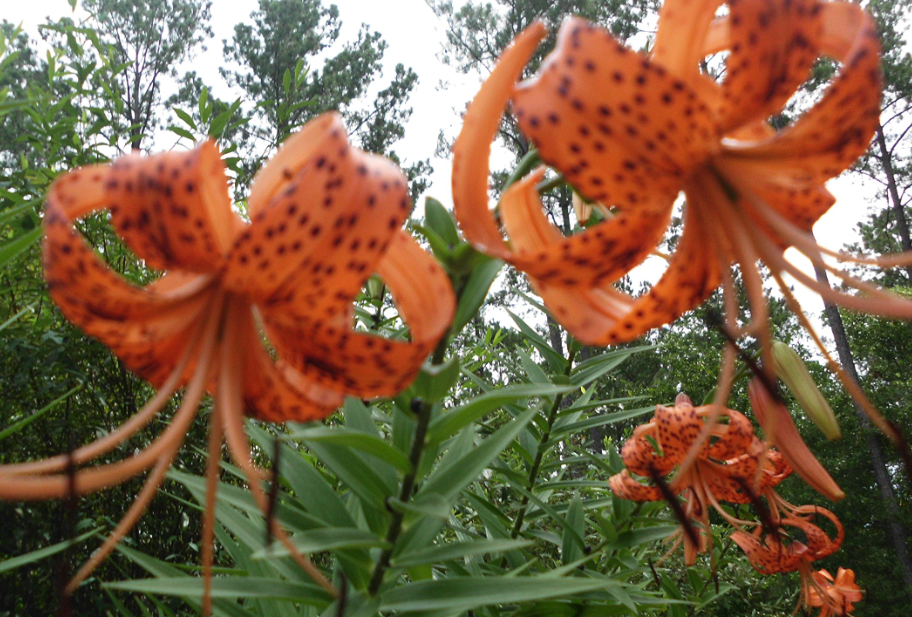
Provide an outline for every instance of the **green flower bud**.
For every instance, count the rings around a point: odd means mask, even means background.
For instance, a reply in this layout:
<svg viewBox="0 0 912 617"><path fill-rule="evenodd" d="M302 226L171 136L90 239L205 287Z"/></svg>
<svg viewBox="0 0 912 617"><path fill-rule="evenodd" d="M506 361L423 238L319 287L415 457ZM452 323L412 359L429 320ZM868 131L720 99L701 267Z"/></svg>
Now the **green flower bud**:
<svg viewBox="0 0 912 617"><path fill-rule="evenodd" d="M772 354L777 375L785 384L806 414L829 440L838 439L841 435L841 431L834 413L809 373L805 364L795 351L785 344L779 341L775 341L772 346Z"/></svg>

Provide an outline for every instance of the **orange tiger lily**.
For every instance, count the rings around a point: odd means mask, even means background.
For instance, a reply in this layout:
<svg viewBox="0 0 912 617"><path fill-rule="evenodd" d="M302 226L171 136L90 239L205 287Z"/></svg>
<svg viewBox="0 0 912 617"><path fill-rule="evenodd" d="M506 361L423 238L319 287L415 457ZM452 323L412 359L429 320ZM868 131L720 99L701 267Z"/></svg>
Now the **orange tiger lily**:
<svg viewBox="0 0 912 617"><path fill-rule="evenodd" d="M706 424L702 419L715 413L709 406L694 407L687 396L679 394L673 407L658 405L652 421L638 427L624 445L620 453L626 469L611 477L609 483L613 492L620 497L640 502L667 499L666 491L686 496L685 517L700 524L696 542L688 533L681 534L672 550L683 540L686 564L693 565L698 553L708 550L709 526L709 506L713 507L724 519L739 529L756 523L735 518L721 508L720 501L743 504L754 502L759 494L766 494L770 502L776 502L772 489L791 473L791 469L778 452L766 449L755 436L749 419L736 410L726 409L721 414L728 419L728 424L715 423L710 429L715 441L701 445L695 463L685 470L680 467ZM662 477L674 479L666 482L667 488L642 484L632 477L630 472L655 480Z"/></svg>
<svg viewBox="0 0 912 617"><path fill-rule="evenodd" d="M844 615L848 613L836 612L847 605L840 600L860 599L860 593L847 587L845 596L840 595L838 599L841 606L837 604L837 596L829 594L822 576L812 570L811 563L832 554L841 547L844 537L844 529L837 517L829 510L815 506L791 507L789 514L779 521L774 533L763 537L761 528L756 528L751 534L740 529L732 533L731 538L744 552L755 569L765 575L798 571L801 579L802 602L812 606L824 606L821 616L833 614ZM836 530L836 535L832 538L809 519L817 514L831 521ZM800 531L806 537L804 542L787 536L788 529ZM843 582L848 582L849 575L845 574ZM851 573L851 583L854 584L854 573Z"/></svg>
<svg viewBox="0 0 912 617"><path fill-rule="evenodd" d="M767 379L774 379L765 294L757 261L762 261L842 382L872 421L900 447L906 449L899 432L883 419L855 382L833 361L782 278L786 272L830 302L888 317L912 318L912 302L825 264L822 255L887 266L908 262L912 257L859 259L820 248L809 231L835 200L823 184L850 166L866 150L879 122L881 82L875 23L856 3L812 0L743 0L729 3L727 16L714 17L723 0L667 0L661 11L653 48L648 55L632 52L600 28L574 17L559 30L556 46L532 78L516 83L546 31L539 22L529 27L506 50L466 112L463 129L454 147L453 194L456 216L467 239L480 250L507 261L524 272L556 320L581 341L594 345L627 342L692 310L721 285L725 296L726 331L733 339L746 334L760 339ZM546 171L540 167L505 190L498 205L502 230L488 206L489 154L502 115L509 102L519 127L549 166L560 172L573 189L608 214L602 222L567 238L545 216L538 187ZM663 277L645 294L635 299L612 285L651 254L666 232L676 199L682 192L685 199L682 234ZM841 68L818 103L782 131L774 131L766 120L781 110L821 56L839 61ZM836 290L799 270L783 256L791 246L862 293L854 296ZM751 310L751 323L738 326L738 302L730 266L739 265ZM723 80L715 81L699 68L706 55L728 50ZM838 487L823 494L838 499Z"/></svg>
<svg viewBox="0 0 912 617"><path fill-rule="evenodd" d="M850 615L854 608L854 603L862 600L862 592L860 588L855 582L855 575L853 570L839 567L835 580L832 575L825 569L812 573L812 585L807 589L806 604L811 607L822 607L818 617L844 616Z"/></svg>
<svg viewBox="0 0 912 617"><path fill-rule="evenodd" d="M844 540L844 529L837 517L827 509L809 505L793 507L787 515L777 522L778 528L774 534L762 537L763 528L758 527L751 533L739 530L732 533L732 540L744 551L752 565L757 571L763 574L784 573L799 570L806 576L810 575L809 563L824 558L838 550ZM820 515L830 520L836 528L836 536L832 539L818 526L808 520L809 516ZM788 538L785 528L792 528L805 534L806 542L793 539L787 543L783 542Z"/></svg>
<svg viewBox="0 0 912 617"><path fill-rule="evenodd" d="M912 318L912 303L836 271L843 281L868 293L862 297L838 293L803 273L783 258L784 249L792 245L821 264L821 249L807 232L834 201L823 183L843 171L865 152L879 120L881 77L874 21L854 3L810 0L743 0L731 3L726 17L713 18L722 0L667 0L663 6L653 49L647 56L627 49L606 31L575 17L561 27L555 48L533 78L514 84L546 31L539 22L522 32L504 53L465 114L464 127L454 147L453 192L456 216L466 236L476 247L523 270L556 319L577 338L594 346L629 341L695 307L722 283L727 296L734 298L728 267L740 264L751 303L753 323L738 333L759 335L769 347L765 299L756 262L761 259L777 279L787 272L834 303L887 316ZM537 187L545 172L541 167L505 190L498 205L507 243L488 205L488 157L504 109L510 100L517 123L545 161L589 201L612 208L613 217L568 238L545 217ZM664 276L644 296L634 299L611 285L646 258L664 236L678 194L686 196L683 233ZM821 55L840 61L842 68L821 100L793 124L777 133L765 121L780 111ZM715 82L699 69L706 54L729 50L724 81ZM732 301L726 306L731 327L737 322Z"/></svg>
<svg viewBox="0 0 912 617"><path fill-rule="evenodd" d="M151 467L152 471L132 507L103 545L67 586L72 592L134 524L163 480L205 393L215 398L210 434L209 492L204 522L204 564L209 578L216 478L223 436L234 461L246 472L252 494L266 512L260 480L268 475L253 465L243 423L244 415L273 422L318 420L330 415L348 394L364 398L396 394L413 379L427 355L448 329L456 304L448 276L401 226L411 211L406 179L393 162L350 146L339 114L329 113L314 119L289 139L254 179L247 205L251 222L245 222L232 209L224 166L218 149L211 140L188 152L123 157L113 164L78 169L59 178L50 189L44 219L44 268L51 296L68 319L110 347L126 366L158 388L158 392L135 416L112 433L65 456L0 467L0 498L22 500L80 495L119 483ZM123 241L149 266L166 272L147 287L136 287L111 271L73 227L76 220L104 208ZM410 329L410 340L389 339L353 330L353 301L374 271L382 277ZM181 386L186 386L183 402L162 436L132 458L69 473L65 471L108 453L146 425ZM324 587L333 588L304 557L298 560ZM292 549L280 527L275 534Z"/></svg>

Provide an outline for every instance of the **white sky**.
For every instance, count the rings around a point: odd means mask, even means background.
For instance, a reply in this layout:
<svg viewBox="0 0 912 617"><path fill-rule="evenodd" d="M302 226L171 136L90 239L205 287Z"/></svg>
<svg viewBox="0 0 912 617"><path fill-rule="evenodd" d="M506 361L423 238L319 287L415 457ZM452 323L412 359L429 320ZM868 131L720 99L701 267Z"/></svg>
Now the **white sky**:
<svg viewBox="0 0 912 617"><path fill-rule="evenodd" d="M434 168L429 194L451 208L449 161L433 158L440 128L452 137L459 125L459 112L478 89L481 79L479 75L463 76L441 63L437 57L444 39L444 25L438 21L423 0L324 0L324 4L335 3L339 8L343 27L340 41L353 40L362 22L382 34L388 45L384 60L385 70L381 85L391 78L395 64L400 62L417 72L420 81L410 100L414 110L404 140L394 148L408 162L429 158ZM873 189L860 186L856 177L845 177L832 182L829 188L841 199L815 226L815 234L822 244L835 249L856 240L855 224L866 218ZM196 70L213 89L215 95L233 101L239 94L228 91L218 74L218 66L222 64L222 39L231 39L235 23L249 20L249 15L257 6L257 0L214 0L211 25L214 35L205 52L201 52L186 68ZM72 14L67 0L1 0L0 18L23 24L25 30L33 39L37 38L37 27L48 16L59 17ZM822 301L814 294L806 293L798 286L799 299L807 312L819 314L823 308ZM636 272L645 280L654 280L663 269L661 260L652 258ZM423 204L417 204L417 212L423 211ZM805 269L812 274L809 263Z"/></svg>

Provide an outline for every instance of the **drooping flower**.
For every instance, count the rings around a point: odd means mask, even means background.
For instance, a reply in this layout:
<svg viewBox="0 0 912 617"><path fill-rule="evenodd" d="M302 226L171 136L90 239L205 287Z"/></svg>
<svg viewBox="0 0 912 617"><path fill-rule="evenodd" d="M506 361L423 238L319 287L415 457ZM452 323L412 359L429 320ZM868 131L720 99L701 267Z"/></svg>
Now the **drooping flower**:
<svg viewBox="0 0 912 617"><path fill-rule="evenodd" d="M694 407L688 397L679 394L673 407L658 405L651 421L638 427L622 448L621 456L626 468L610 478L610 487L617 496L635 501L655 501L669 498L668 494L684 496L686 503L682 513L701 527L694 536L683 532L679 541L683 541L686 563L692 566L698 553L707 551L709 536L709 508L714 508L722 518L736 527L753 526L754 522L735 518L723 509L720 502L747 504L757 501L763 494L771 504L779 504L772 489L791 473L791 468L777 451L766 449L754 433L750 420L740 412L730 409L723 410L721 415L729 420L727 424L715 423L710 429L713 441L702 444L694 464L682 470L681 466L706 424L703 419L715 413L710 406ZM641 484L630 473L650 479L650 484Z"/></svg>
<svg viewBox="0 0 912 617"><path fill-rule="evenodd" d="M666 324L701 303L719 284L733 298L729 265L740 264L750 302L753 323L739 330L733 303L727 302L728 324L739 333L760 336L769 348L766 306L757 261L762 260L776 279L787 272L832 302L886 316L912 317L912 303L835 271L845 282L869 293L861 297L838 293L803 273L782 256L790 245L821 263L821 249L807 232L835 200L823 184L852 164L866 149L878 123L880 107L879 47L873 22L855 3L808 0L743 0L729 3L727 16L714 17L723 0L667 0L662 10L652 51L647 56L627 49L607 32L576 17L563 24L556 45L533 78L515 83L545 32L541 23L529 27L505 52L466 113L464 127L454 147L453 185L455 212L467 238L481 250L508 261L525 272L555 318L582 342L601 345L633 340L650 329ZM561 173L577 192L615 215L568 238L545 217L537 187L545 172L542 167L509 187L500 198L499 213L509 244L488 207L488 156L503 112L510 100L517 123L547 164ZM653 251L666 231L676 198L683 192L685 199L683 233L664 276L643 297L633 298L611 286ZM780 111L820 56L837 60L842 66L824 96L798 120L777 133L765 121ZM716 82L699 68L705 55L728 50L723 80Z"/></svg>
<svg viewBox="0 0 912 617"><path fill-rule="evenodd" d="M814 572L805 599L806 605L810 607L821 607L818 617L844 616L850 615L854 608L854 603L862 600L862 592L860 588L855 582L855 575L853 570L839 567L835 580L832 575L825 569Z"/></svg>
<svg viewBox="0 0 912 617"><path fill-rule="evenodd" d="M235 462L246 472L251 492L265 513L266 503L259 481L266 475L252 464L243 422L245 415L272 422L320 420L333 412L348 394L365 398L396 394L413 379L427 355L447 330L454 311L454 295L447 275L401 226L411 211L405 176L391 161L351 147L339 115L331 112L315 119L289 139L254 179L247 205L251 223L244 222L232 209L224 167L217 147L210 141L189 152L124 157L113 164L78 169L59 178L50 190L45 213L44 267L50 294L68 319L111 348L126 366L158 388L158 392L133 418L108 435L65 456L0 467L0 499L58 498L100 490L152 468L143 490L116 529L69 585L71 592L133 526L156 491L177 451L206 391L214 396L209 455L218 458L223 437ZM79 218L106 209L114 229L142 261L165 274L147 287L137 287L118 276L97 255L73 226ZM374 272L385 281L410 332L410 340L387 338L353 329L353 301ZM67 473L67 467L84 464L112 450L145 426L183 385L185 398L167 429L151 445L129 459ZM204 535L209 541L203 565L211 563L212 507L204 516ZM299 562L326 587L332 588L300 554ZM288 545L284 532L278 527L275 534Z"/></svg>
<svg viewBox="0 0 912 617"><path fill-rule="evenodd" d="M873 421L899 448L907 449L897 430L883 419L857 384L834 362L781 278L788 273L831 303L889 317L912 318L912 302L824 263L823 255L854 259L819 247L809 231L835 200L824 186L865 152L879 122L881 78L875 23L856 3L813 0L743 0L728 2L728 13L715 17L724 0L667 0L662 9L653 46L648 56L629 50L606 31L578 18L569 19L558 32L556 47L532 78L516 83L545 33L540 22L528 27L507 49L466 112L463 130L454 146L453 193L456 215L467 239L480 250L507 261L524 272L556 320L579 340L594 345L627 342L692 310L721 285L725 301L725 333L733 339L744 336L759 338L767 380L774 379L766 299L758 261L762 261L851 395ZM509 102L521 132L533 143L541 159L564 177L574 190L607 213L603 221L567 238L545 215L538 188L547 169L538 168L506 189L498 204L500 226L487 205L490 146ZM683 230L663 277L645 294L635 299L613 284L643 261L664 237L678 195L684 194ZM777 133L767 119L781 111L820 57L836 60L841 66L824 94L806 113ZM783 256L791 246L862 294L841 293L801 271ZM751 322L739 326L737 297L731 265L739 265L750 308ZM727 51L723 77L717 81L700 68L704 57ZM912 257L858 259L862 262L895 265Z"/></svg>
<svg viewBox="0 0 912 617"><path fill-rule="evenodd" d="M798 571L801 581L801 602L811 606L825 606L820 615L844 615L848 612L838 612L839 607L823 585L826 579L812 569L811 564L832 554L841 547L844 537L844 529L837 517L829 510L815 506L790 507L789 513L778 521L772 533L764 535L764 529L757 527L751 534L740 529L732 533L731 538L746 554L752 566L763 575ZM836 534L832 538L811 520L816 516L821 516L829 520L835 528ZM860 593L846 586L846 595L838 597L847 601L860 599ZM795 537L796 533L803 535L803 540ZM851 583L854 584L854 573L851 573ZM844 575L844 583L849 575ZM846 609L846 602L841 606Z"/></svg>

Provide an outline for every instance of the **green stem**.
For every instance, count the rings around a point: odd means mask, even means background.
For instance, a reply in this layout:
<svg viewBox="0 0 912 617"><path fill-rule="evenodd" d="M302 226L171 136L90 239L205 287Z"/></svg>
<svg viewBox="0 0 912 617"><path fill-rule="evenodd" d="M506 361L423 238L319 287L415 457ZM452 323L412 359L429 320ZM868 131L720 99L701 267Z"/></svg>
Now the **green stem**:
<svg viewBox="0 0 912 617"><path fill-rule="evenodd" d="M542 435L539 441L537 451L529 472L527 486L530 493L532 491L540 469L544 454L544 449L542 445L547 442L550 438L552 428L565 397L564 395L557 395L548 413L547 420L547 429ZM511 531L511 538L516 539L520 533L529 502L529 495L524 495L520 504L518 514ZM575 353L571 351L569 355L567 367L564 374L569 377L573 364L573 360Z"/></svg>
<svg viewBox="0 0 912 617"><path fill-rule="evenodd" d="M409 501L416 482L417 472L423 451L431 414L431 408L423 403L420 399L414 399L412 403L413 410L417 416L417 423L409 457L413 470L405 476L399 494L399 501L404 503ZM397 510L392 512L392 519L385 540L389 547L384 549L373 570L368 588L368 592L370 596L376 595L383 581L384 575L390 564L396 541L401 533L404 515L402 511Z"/></svg>
<svg viewBox="0 0 912 617"><path fill-rule="evenodd" d="M510 186L525 176L536 166L541 163L539 154L537 150L533 148L522 158L508 179L503 188L504 191Z"/></svg>
<svg viewBox="0 0 912 617"><path fill-rule="evenodd" d="M559 174L551 180L544 182L537 187L539 194L544 194L549 192L566 184L567 184L567 181L563 174Z"/></svg>

